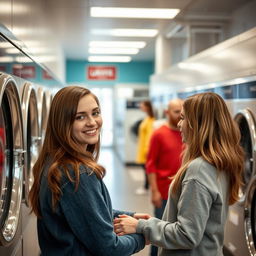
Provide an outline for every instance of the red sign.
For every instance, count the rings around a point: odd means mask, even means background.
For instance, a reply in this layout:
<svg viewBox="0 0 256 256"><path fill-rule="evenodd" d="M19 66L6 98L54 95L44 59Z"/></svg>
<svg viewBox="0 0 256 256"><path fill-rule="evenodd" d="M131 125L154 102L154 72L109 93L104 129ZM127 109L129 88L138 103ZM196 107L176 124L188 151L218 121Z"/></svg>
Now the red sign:
<svg viewBox="0 0 256 256"><path fill-rule="evenodd" d="M35 67L33 66L28 66L16 65L18 66L13 66L13 74L22 78L35 78L36 76Z"/></svg>
<svg viewBox="0 0 256 256"><path fill-rule="evenodd" d="M6 71L6 67L4 66L0 66L0 71L6 72L4 71Z"/></svg>
<svg viewBox="0 0 256 256"><path fill-rule="evenodd" d="M115 80L116 78L116 67L114 66L88 66L87 69L87 79L90 80Z"/></svg>
<svg viewBox="0 0 256 256"><path fill-rule="evenodd" d="M52 80L53 78L52 77L47 71L43 70L42 77L43 75L43 79L48 80Z"/></svg>

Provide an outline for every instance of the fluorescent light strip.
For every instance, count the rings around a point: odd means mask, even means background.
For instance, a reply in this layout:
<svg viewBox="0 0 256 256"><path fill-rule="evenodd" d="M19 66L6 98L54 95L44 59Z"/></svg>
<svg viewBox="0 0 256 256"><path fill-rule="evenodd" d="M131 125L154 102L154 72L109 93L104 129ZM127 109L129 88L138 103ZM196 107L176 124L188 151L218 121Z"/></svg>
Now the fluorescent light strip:
<svg viewBox="0 0 256 256"><path fill-rule="evenodd" d="M96 29L91 31L91 33L95 35L107 35L119 37L154 37L158 34L158 30L154 29Z"/></svg>
<svg viewBox="0 0 256 256"><path fill-rule="evenodd" d="M91 41L89 44L90 47L113 47L124 48L122 47L129 48L144 48L146 44L146 42L142 41Z"/></svg>
<svg viewBox="0 0 256 256"><path fill-rule="evenodd" d="M5 50L7 52L5 53L12 54L16 54L20 53L20 50L16 48L9 48Z"/></svg>
<svg viewBox="0 0 256 256"><path fill-rule="evenodd" d="M92 47L91 49L90 47L88 52L92 54L133 54L133 55L138 53L139 51L139 49L135 48L100 48Z"/></svg>
<svg viewBox="0 0 256 256"><path fill-rule="evenodd" d="M120 8L100 7L91 7L90 11L90 15L93 17L102 17L123 18L140 18L159 19L172 19L178 14L180 10L178 9L157 8Z"/></svg>
<svg viewBox="0 0 256 256"><path fill-rule="evenodd" d="M131 61L131 57L129 56L89 56L88 59L89 62L129 62Z"/></svg>
<svg viewBox="0 0 256 256"><path fill-rule="evenodd" d="M13 57L5 56L1 56L0 59L0 63L9 63L14 62L14 58Z"/></svg>

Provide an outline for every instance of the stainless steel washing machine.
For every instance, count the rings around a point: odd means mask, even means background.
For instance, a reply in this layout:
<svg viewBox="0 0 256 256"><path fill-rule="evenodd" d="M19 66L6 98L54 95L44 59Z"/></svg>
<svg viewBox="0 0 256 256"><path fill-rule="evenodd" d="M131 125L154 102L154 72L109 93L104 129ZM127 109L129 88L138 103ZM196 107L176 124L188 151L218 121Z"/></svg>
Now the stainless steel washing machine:
<svg viewBox="0 0 256 256"><path fill-rule="evenodd" d="M23 124L24 138L24 143L26 152L25 157L25 174L24 181L25 179L24 197L27 204L28 204L28 195L31 187L33 183L33 176L32 169L35 162L38 156L39 147L41 138L39 135L39 127L37 101L37 97L35 89L31 83L25 83L22 89L21 103L22 109Z"/></svg>
<svg viewBox="0 0 256 256"><path fill-rule="evenodd" d="M0 74L0 102L1 106L0 113L0 188L0 255L11 255L22 256L22 237L20 211L21 207L23 178L24 158L24 149L23 132L21 108L17 86L13 78L10 75Z"/></svg>
<svg viewBox="0 0 256 256"><path fill-rule="evenodd" d="M25 156L24 162L25 166L23 194L22 211L22 226L23 248L23 255L39 255L39 248L37 238L36 221L36 217L32 214L30 214L30 209L28 206L28 200L29 192L33 183L33 176L32 169L35 162L38 156L40 145L41 138L39 132L39 127L37 101L37 96L35 88L32 83L26 82L23 86L21 92L21 102L23 122L24 146L26 151Z"/></svg>
<svg viewBox="0 0 256 256"><path fill-rule="evenodd" d="M37 91L37 100L39 123L39 134L41 138L40 149L43 142L45 135L47 123L49 109L47 101L47 96L45 90L41 87L39 87Z"/></svg>
<svg viewBox="0 0 256 256"><path fill-rule="evenodd" d="M239 197L239 201L229 208L229 214L225 231L225 245L228 255L241 256L255 256L255 243L256 245L255 236L255 192L254 192L256 185L255 179L256 161L256 124L254 115L249 108L245 108L237 113L234 118L238 124L241 132L241 144L245 152L245 163L243 175L243 185L240 189Z"/></svg>
<svg viewBox="0 0 256 256"><path fill-rule="evenodd" d="M249 249L250 255L251 255L255 256L256 254L255 243L256 245L256 176L254 176L251 181L248 187L247 192L245 203L245 222L246 234L247 244Z"/></svg>

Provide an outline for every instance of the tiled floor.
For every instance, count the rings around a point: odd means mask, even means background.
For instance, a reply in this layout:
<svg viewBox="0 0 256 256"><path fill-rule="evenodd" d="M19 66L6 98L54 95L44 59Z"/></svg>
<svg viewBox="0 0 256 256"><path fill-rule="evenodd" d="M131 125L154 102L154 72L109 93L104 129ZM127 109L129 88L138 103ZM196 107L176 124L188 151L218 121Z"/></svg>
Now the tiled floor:
<svg viewBox="0 0 256 256"><path fill-rule="evenodd" d="M107 172L104 178L104 182L108 188L112 201L113 209L128 210L139 212L144 212L148 213L152 215L153 208L150 201L149 194L145 195L136 195L135 190L143 184L144 174L142 168L138 167L128 167L124 166L120 160L118 159L113 150L109 149L102 149L100 155L99 163L105 167ZM149 246L146 246L145 249L134 255L139 256L149 256Z"/></svg>

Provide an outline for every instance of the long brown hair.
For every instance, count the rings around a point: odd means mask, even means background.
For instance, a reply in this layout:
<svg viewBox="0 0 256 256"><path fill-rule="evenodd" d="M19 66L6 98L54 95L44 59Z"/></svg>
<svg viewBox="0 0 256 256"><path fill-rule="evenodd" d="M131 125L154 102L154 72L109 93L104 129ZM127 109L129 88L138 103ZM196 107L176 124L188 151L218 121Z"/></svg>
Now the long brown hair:
<svg viewBox="0 0 256 256"><path fill-rule="evenodd" d="M100 141L93 145L88 145L86 150L76 143L72 137L72 126L74 122L78 105L80 99L86 95L90 95L93 96L99 107L99 102L96 96L87 89L82 87L73 86L63 88L57 92L52 101L49 114L43 147L33 168L34 180L29 196L33 212L39 217L41 216L40 210L39 199L40 181L46 160L50 158L51 162L47 175L48 185L52 193L52 207L55 208L61 196L61 178L64 172L71 182L73 180L66 165L70 165L74 171L75 175L75 189L77 189L79 184L79 166L83 164L89 167L94 171L98 178L102 178L105 173L105 169L97 163L99 153Z"/></svg>
<svg viewBox="0 0 256 256"><path fill-rule="evenodd" d="M185 100L183 105L184 117L186 121L186 143L187 145L183 153L182 165L173 181L172 187L172 191L176 192L180 186L182 178L192 160L198 157L201 157L209 163L215 166L218 171L223 171L227 173L229 178L229 190L230 194L229 199L229 203L231 204L237 201L239 197L239 188L242 183L242 179L241 175L244 167L244 153L242 148L240 145L240 132L238 127L232 118L224 101L218 94L212 93L200 93L192 96Z"/></svg>

